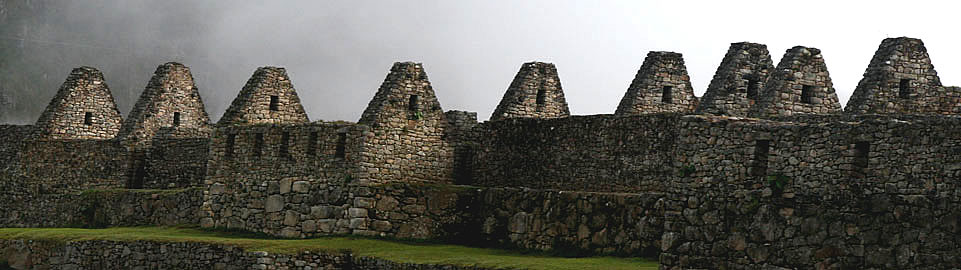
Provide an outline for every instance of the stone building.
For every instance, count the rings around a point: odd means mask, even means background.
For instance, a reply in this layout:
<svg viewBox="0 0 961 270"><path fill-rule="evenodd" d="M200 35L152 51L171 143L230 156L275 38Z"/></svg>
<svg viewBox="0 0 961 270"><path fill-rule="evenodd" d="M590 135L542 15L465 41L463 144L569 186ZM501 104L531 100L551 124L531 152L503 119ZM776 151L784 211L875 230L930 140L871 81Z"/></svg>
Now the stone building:
<svg viewBox="0 0 961 270"><path fill-rule="evenodd" d="M697 101L681 54L672 52L648 52L648 54L638 72L618 106L615 115L632 115L663 112L674 112L689 113L694 111Z"/></svg>
<svg viewBox="0 0 961 270"><path fill-rule="evenodd" d="M130 158L128 187L164 188L174 182L173 187L202 183L205 161L207 144L203 141L209 141L210 120L189 68L179 63L169 62L159 66L122 126L117 138L127 150ZM154 141L163 142L156 147L152 147ZM175 166L163 166L175 162ZM187 143L186 145L177 143L178 141Z"/></svg>
<svg viewBox="0 0 961 270"><path fill-rule="evenodd" d="M368 178L375 182L396 181L414 181L451 182L453 152L445 138L448 122L421 63L401 62L394 64L386 78L363 113L358 123L369 127L370 131L363 139L363 152L357 161L369 167L361 178Z"/></svg>
<svg viewBox="0 0 961 270"><path fill-rule="evenodd" d="M755 104L761 91L765 86L765 81L774 67L766 45L746 42L732 43L716 72L705 93L701 98L695 113L734 116L747 116L751 107Z"/></svg>
<svg viewBox="0 0 961 270"><path fill-rule="evenodd" d="M535 62L530 62L523 64L491 116L491 120L498 120L510 118L555 118L568 117L570 113L556 69L553 63Z"/></svg>
<svg viewBox="0 0 961 270"><path fill-rule="evenodd" d="M786 116L796 114L833 114L842 112L840 104L822 55L819 49L799 46L787 50L776 68L771 74L756 104L751 110L751 116L761 118L777 116Z"/></svg>
<svg viewBox="0 0 961 270"><path fill-rule="evenodd" d="M307 115L284 68L274 67L262 67L257 69L219 121L219 125L227 124L304 123L309 122Z"/></svg>
<svg viewBox="0 0 961 270"><path fill-rule="evenodd" d="M863 77L845 107L845 112L849 114L956 114L960 112L958 105L959 95L957 88L943 87L922 41L918 39L902 37L883 40L866 70Z"/></svg>
<svg viewBox="0 0 961 270"><path fill-rule="evenodd" d="M37 121L35 127L36 132L32 138L43 140L83 139L112 139L118 134L123 120L102 73L97 69L90 67L80 67L72 70L68 77Z"/></svg>

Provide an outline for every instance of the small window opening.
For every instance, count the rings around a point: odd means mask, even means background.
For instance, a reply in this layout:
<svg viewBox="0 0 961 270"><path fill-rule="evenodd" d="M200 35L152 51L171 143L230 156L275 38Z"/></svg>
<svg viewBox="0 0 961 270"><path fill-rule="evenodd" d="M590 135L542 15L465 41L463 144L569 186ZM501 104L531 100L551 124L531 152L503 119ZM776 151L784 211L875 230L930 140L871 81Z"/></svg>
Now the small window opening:
<svg viewBox="0 0 961 270"><path fill-rule="evenodd" d="M767 173L768 163L770 148L770 140L757 140L755 145L753 171L755 176L765 176Z"/></svg>
<svg viewBox="0 0 961 270"><path fill-rule="evenodd" d="M899 83L899 97L902 98L910 98L912 90L911 87L911 80L909 79L901 79Z"/></svg>
<svg viewBox="0 0 961 270"><path fill-rule="evenodd" d="M174 112L173 119L173 126L179 126L180 124L181 117L181 113L179 112Z"/></svg>
<svg viewBox="0 0 961 270"><path fill-rule="evenodd" d="M749 99L756 100L758 99L758 95L759 85L758 80L754 79L748 79L747 82L747 95Z"/></svg>
<svg viewBox="0 0 961 270"><path fill-rule="evenodd" d="M254 147L253 156L256 157L261 157L262 155L264 143L264 134L262 133L257 133L255 136Z"/></svg>
<svg viewBox="0 0 961 270"><path fill-rule="evenodd" d="M84 115L84 119L83 121L84 125L92 125L93 122L92 121L93 116L91 112L85 112Z"/></svg>
<svg viewBox="0 0 961 270"><path fill-rule="evenodd" d="M226 148L225 155L228 159L233 157L236 134L228 134L226 144Z"/></svg>
<svg viewBox="0 0 961 270"><path fill-rule="evenodd" d="M536 104L539 105L544 105L546 102L546 90L544 89L538 89L536 97Z"/></svg>
<svg viewBox="0 0 961 270"><path fill-rule="evenodd" d="M419 104L419 96L417 95L410 95L409 97L408 110L415 113L418 112Z"/></svg>
<svg viewBox="0 0 961 270"><path fill-rule="evenodd" d="M338 133L338 139L336 147L335 158L344 158L345 156L346 145L347 139L347 134L345 133Z"/></svg>
<svg viewBox="0 0 961 270"><path fill-rule="evenodd" d="M274 111L279 111L279 96L270 96L269 110Z"/></svg>
<svg viewBox="0 0 961 270"><path fill-rule="evenodd" d="M863 142L856 142L854 149L854 158L853 162L854 172L854 176L859 177L863 177L867 170L869 162L870 143L862 141Z"/></svg>
<svg viewBox="0 0 961 270"><path fill-rule="evenodd" d="M812 98L814 90L814 86L808 85L803 85L802 87L801 98L801 102L807 104L812 104Z"/></svg>
<svg viewBox="0 0 961 270"><path fill-rule="evenodd" d="M285 158L289 158L289 149L290 133L288 132L283 132L281 139L280 151L279 152L280 157Z"/></svg>
<svg viewBox="0 0 961 270"><path fill-rule="evenodd" d="M672 103L672 86L663 86L661 99L662 103L668 104Z"/></svg>
<svg viewBox="0 0 961 270"><path fill-rule="evenodd" d="M308 156L312 156L310 157L316 156L317 146L318 136L318 132L311 132L309 136L309 138L306 151Z"/></svg>

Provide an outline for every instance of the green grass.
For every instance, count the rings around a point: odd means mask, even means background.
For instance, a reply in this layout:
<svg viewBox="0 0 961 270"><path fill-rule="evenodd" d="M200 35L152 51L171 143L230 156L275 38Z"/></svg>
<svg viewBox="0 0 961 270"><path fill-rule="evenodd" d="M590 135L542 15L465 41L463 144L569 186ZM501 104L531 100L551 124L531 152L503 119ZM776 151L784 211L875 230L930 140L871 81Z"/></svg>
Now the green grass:
<svg viewBox="0 0 961 270"><path fill-rule="evenodd" d="M514 251L478 248L441 244L417 243L349 237L327 237L297 240L253 238L248 234L208 231L191 228L163 227L130 227L126 228L91 229L57 228L0 228L0 239L24 239L54 241L73 241L96 240L127 241L192 242L232 245L242 247L249 251L261 251L291 254L306 250L323 251L351 250L355 256L377 257L397 262L464 265L473 265L485 267L530 269L657 269L657 263L637 258L596 257L578 258L564 258L539 255L524 254Z"/></svg>

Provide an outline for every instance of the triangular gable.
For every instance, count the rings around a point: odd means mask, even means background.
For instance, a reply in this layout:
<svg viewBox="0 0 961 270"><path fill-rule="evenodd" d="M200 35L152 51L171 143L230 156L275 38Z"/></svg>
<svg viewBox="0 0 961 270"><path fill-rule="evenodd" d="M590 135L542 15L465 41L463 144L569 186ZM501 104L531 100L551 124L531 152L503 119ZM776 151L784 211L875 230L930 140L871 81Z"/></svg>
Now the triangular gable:
<svg viewBox="0 0 961 270"><path fill-rule="evenodd" d="M815 48L796 46L786 51L774 72L770 76L758 102L752 110L752 116L761 117L783 116L797 114L831 114L841 112L841 107L830 76L820 50Z"/></svg>
<svg viewBox="0 0 961 270"><path fill-rule="evenodd" d="M101 72L91 67L80 67L72 70L69 75L36 123L36 132L32 138L40 139L110 139L116 136L121 126L122 118L112 95Z"/></svg>
<svg viewBox="0 0 961 270"><path fill-rule="evenodd" d="M704 95L700 100L696 112L696 113L735 116L747 116L751 107L755 104L767 78L774 67L766 45L746 42L732 43L730 47L718 68Z"/></svg>
<svg viewBox="0 0 961 270"><path fill-rule="evenodd" d="M392 67L388 75L363 113L359 123L371 126L382 126L386 125L398 127L407 125L409 119L421 126L433 126L445 124L444 113L424 70L422 64L410 62L396 62Z"/></svg>
<svg viewBox="0 0 961 270"><path fill-rule="evenodd" d="M170 62L159 66L134 107L126 119L118 136L127 146L147 146L160 128L175 127L179 129L209 129L210 121L189 68L179 63Z"/></svg>
<svg viewBox="0 0 961 270"><path fill-rule="evenodd" d="M643 63L617 108L615 115L633 115L663 112L680 112L684 113L693 112L697 103L684 62L683 57L680 53L668 52L649 52Z"/></svg>
<svg viewBox="0 0 961 270"><path fill-rule="evenodd" d="M255 124L272 123L276 124L307 123L309 120L297 94L284 68L276 67L262 67L257 69L219 121L218 124Z"/></svg>
<svg viewBox="0 0 961 270"><path fill-rule="evenodd" d="M862 79L849 100L845 109L845 113L858 114L914 113L941 113L941 100L946 94L947 89L943 88L925 47L920 39L900 37L883 40L866 70Z"/></svg>
<svg viewBox="0 0 961 270"><path fill-rule="evenodd" d="M511 118L557 118L568 117L570 113L556 68L553 63L530 62L522 65L503 97L491 116L491 120L497 120Z"/></svg>

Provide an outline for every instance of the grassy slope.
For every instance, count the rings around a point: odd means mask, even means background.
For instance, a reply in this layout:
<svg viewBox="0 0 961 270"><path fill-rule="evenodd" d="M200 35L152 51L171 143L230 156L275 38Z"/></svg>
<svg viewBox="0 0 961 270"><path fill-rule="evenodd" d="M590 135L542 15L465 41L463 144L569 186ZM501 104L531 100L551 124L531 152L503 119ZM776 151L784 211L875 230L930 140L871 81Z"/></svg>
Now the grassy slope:
<svg viewBox="0 0 961 270"><path fill-rule="evenodd" d="M438 244L426 244L347 237L330 237L296 240L274 239L257 239L231 233L205 231L189 228L145 227L133 227L131 228L85 229L51 228L0 228L0 239L28 239L65 241L98 240L129 241L142 240L172 242L197 242L217 244L226 244L243 247L249 251L261 251L290 254L305 250L350 250L357 256L376 257L398 262L467 265L505 268L542 269L657 269L656 263L640 259L604 257L578 258L562 258L520 254L510 251Z"/></svg>

